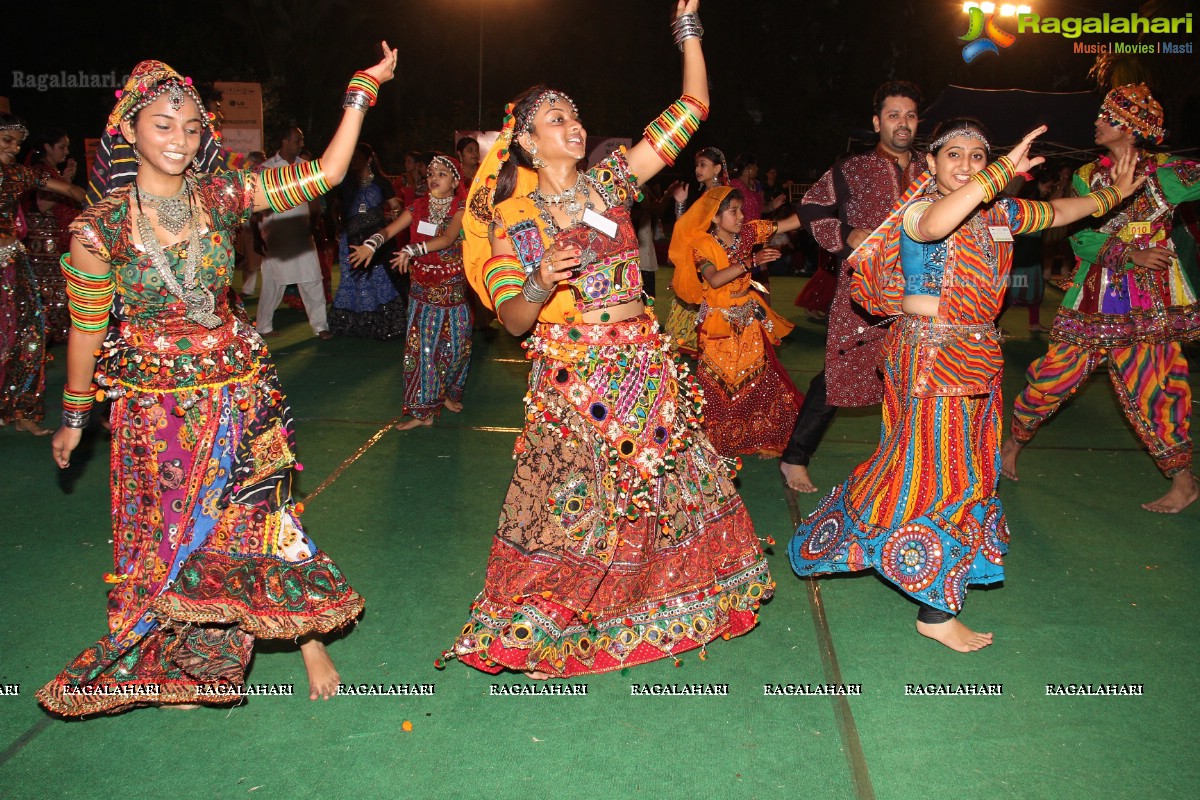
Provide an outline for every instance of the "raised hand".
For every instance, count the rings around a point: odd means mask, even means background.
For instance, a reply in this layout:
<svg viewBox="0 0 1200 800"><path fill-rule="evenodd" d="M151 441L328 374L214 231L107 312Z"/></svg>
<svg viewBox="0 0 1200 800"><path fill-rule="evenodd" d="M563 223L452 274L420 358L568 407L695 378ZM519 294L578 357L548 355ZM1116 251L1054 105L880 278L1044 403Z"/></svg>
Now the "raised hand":
<svg viewBox="0 0 1200 800"><path fill-rule="evenodd" d="M1135 177L1135 173L1138 162L1138 155L1135 148L1128 148L1117 158L1112 168L1111 175L1113 185L1121 191L1123 198L1127 198L1145 182L1146 177L1144 173Z"/></svg>
<svg viewBox="0 0 1200 800"><path fill-rule="evenodd" d="M1017 172L1028 172L1031 168L1044 163L1045 157L1029 158L1029 150L1034 140L1048 130L1048 126L1042 125L1029 133L1006 155L1015 166Z"/></svg>
<svg viewBox="0 0 1200 800"><path fill-rule="evenodd" d="M389 48L386 41L382 41L381 45L383 52L383 57L379 63L365 70L363 70L373 77L381 84L393 79L398 57L398 50Z"/></svg>

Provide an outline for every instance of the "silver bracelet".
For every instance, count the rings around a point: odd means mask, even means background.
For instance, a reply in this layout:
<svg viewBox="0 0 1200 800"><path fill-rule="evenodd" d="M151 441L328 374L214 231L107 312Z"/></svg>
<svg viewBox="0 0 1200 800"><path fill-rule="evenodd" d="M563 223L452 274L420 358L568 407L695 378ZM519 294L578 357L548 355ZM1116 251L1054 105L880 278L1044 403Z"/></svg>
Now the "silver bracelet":
<svg viewBox="0 0 1200 800"><path fill-rule="evenodd" d="M676 201L674 205L676 216L677 218L682 216L686 211L686 206L684 201Z"/></svg>
<svg viewBox="0 0 1200 800"><path fill-rule="evenodd" d="M522 285L522 296L529 302L536 305L541 306L549 299L553 292L553 289L544 289L539 285L535 281L532 273L527 275Z"/></svg>
<svg viewBox="0 0 1200 800"><path fill-rule="evenodd" d="M343 109L353 108L366 113L370 106L370 99L366 93L361 91L354 90L346 92L343 102Z"/></svg>
<svg viewBox="0 0 1200 800"><path fill-rule="evenodd" d="M372 251L376 251L385 243L386 239L385 235L381 232L377 232L363 242L363 246L370 248Z"/></svg>
<svg viewBox="0 0 1200 800"><path fill-rule="evenodd" d="M90 419L90 410L86 411L74 411L64 410L62 413L62 424L66 427L76 429L82 429L87 427Z"/></svg>
<svg viewBox="0 0 1200 800"><path fill-rule="evenodd" d="M675 42L682 52L684 41L691 38L702 38L704 30L697 13L686 13L681 15L673 22L671 29Z"/></svg>
<svg viewBox="0 0 1200 800"><path fill-rule="evenodd" d="M426 255L428 251L425 241L418 243L411 243L405 246L403 249L411 258L414 258Z"/></svg>

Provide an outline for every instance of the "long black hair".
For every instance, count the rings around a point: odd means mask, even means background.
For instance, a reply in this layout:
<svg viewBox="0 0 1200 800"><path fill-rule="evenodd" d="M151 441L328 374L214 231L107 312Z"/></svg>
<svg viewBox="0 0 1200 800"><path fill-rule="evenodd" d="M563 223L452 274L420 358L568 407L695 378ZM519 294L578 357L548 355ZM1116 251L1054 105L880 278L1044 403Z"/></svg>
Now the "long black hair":
<svg viewBox="0 0 1200 800"><path fill-rule="evenodd" d="M509 156L499 170L492 204L496 205L510 198L515 190L519 167L533 169L532 156L518 143L517 134L521 132L514 130L514 134L509 146ZM527 89L514 99L512 115L517 119L522 119L535 111L534 105L548 88L545 84L538 84Z"/></svg>

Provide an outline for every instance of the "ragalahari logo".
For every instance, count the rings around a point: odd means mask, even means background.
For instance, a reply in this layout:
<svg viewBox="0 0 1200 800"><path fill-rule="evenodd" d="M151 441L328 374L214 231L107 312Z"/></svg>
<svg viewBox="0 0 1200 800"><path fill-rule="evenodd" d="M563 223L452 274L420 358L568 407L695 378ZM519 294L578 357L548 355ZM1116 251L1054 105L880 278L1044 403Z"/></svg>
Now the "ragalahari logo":
<svg viewBox="0 0 1200 800"><path fill-rule="evenodd" d="M999 54L1000 49L1010 47L1016 40L1016 36L1000 28L995 19L995 4L990 2L980 4L970 2L963 5L969 19L967 34L957 38L968 43L963 47L962 55L965 62L969 64L985 53ZM1018 7L1005 4L1001 9L1002 16L1006 10L1009 16L1016 15Z"/></svg>

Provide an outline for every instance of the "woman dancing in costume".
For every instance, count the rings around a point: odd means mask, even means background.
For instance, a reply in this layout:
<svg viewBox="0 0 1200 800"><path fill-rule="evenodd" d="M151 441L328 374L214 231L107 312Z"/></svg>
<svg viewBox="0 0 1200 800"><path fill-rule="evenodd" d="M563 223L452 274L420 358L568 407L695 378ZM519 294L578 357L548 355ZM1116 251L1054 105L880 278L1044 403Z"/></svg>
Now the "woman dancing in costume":
<svg viewBox="0 0 1200 800"><path fill-rule="evenodd" d="M79 213L79 205L56 193L44 191L33 191L26 194L23 203L25 216L29 231L25 239L33 269L38 282L45 321L46 339L49 343L65 342L70 323L64 282L58 259L69 247L70 234L67 227ZM70 141L65 131L51 127L35 138L26 162L33 170L69 184L73 183L77 167L75 160L69 158Z"/></svg>
<svg viewBox="0 0 1200 800"><path fill-rule="evenodd" d="M352 251L384 228L386 212L399 208L400 202L395 197L391 183L383 175L373 150L368 143L359 142L351 159L350 174L354 179L343 183L341 202L343 233L338 238L338 258L340 266L340 283L329 314L330 331L335 335L386 340L401 336L405 328L405 301L388 272L388 259L392 254L389 248L373 253L366 260L354 259Z"/></svg>
<svg viewBox="0 0 1200 800"><path fill-rule="evenodd" d="M872 568L920 604L917 632L962 653L992 644L992 634L975 632L958 620L968 585L1001 581L1009 534L1001 503L995 494L999 472L1002 355L995 320L1004 299L1011 264L1013 235L1065 224L1110 207L1134 189L1132 158L1119 165L1117 187L1080 197L1045 202L996 197L1015 175L1044 160L1027 156L1031 143L1046 127L1031 132L1007 155L987 165L989 147L984 129L976 120L961 118L942 123L934 133L927 160L932 177L923 181L848 259L855 270L851 297L873 315L899 317L884 342L885 391L880 445L875 454L829 494L800 525L788 548L792 566L801 577Z"/></svg>
<svg viewBox="0 0 1200 800"><path fill-rule="evenodd" d="M750 519L719 457L699 428L700 400L675 352L642 301L637 240L627 210L642 183L671 162L707 113L707 83L695 0L678 3L673 28L684 53L683 95L646 129L645 139L628 151L621 148L584 173L575 168L585 153L586 135L573 102L560 92L537 86L512 103L499 139L472 184L466 220L468 278L511 333L519 336L537 324L525 346L533 363L526 400L526 424L514 450L516 466L490 556L485 583L452 650L444 653L490 674L508 668L538 679L601 673L703 648L715 638L741 635L756 625L758 605L774 588Z"/></svg>
<svg viewBox="0 0 1200 800"><path fill-rule="evenodd" d="M17 216L22 195L38 188L69 197L79 203L84 199L83 190L47 172L16 164L16 158L28 130L20 119L10 114L0 112L0 427L12 424L15 429L39 436L49 435L51 431L41 426L44 414L46 322L39 282L26 249L17 236Z"/></svg>
<svg viewBox="0 0 1200 800"><path fill-rule="evenodd" d="M741 193L727 186L709 190L676 223L669 252L676 267L676 280L689 296L700 294L698 379L704 395L704 429L721 455L751 454L778 457L787 445L803 398L775 357L774 348L795 327L772 310L765 292L749 276L756 259L751 250L777 233L798 229L801 224L795 213L782 221L744 220ZM779 250L765 248L757 255L764 263L779 257Z"/></svg>
<svg viewBox="0 0 1200 800"><path fill-rule="evenodd" d="M671 284L673 295L666 325L666 331L672 338L679 350L687 355L694 357L698 355L698 321L701 298L698 280L681 281L679 277L681 265L673 264L675 271ZM695 155L695 175L700 188L697 198L710 189L729 185L728 169L724 153L716 147L705 147ZM667 190L673 198L676 221L686 213L689 188L685 182L678 182Z"/></svg>
<svg viewBox="0 0 1200 800"><path fill-rule="evenodd" d="M220 150L191 81L161 62L144 61L135 68L110 115L90 189L103 199L76 218L69 258L63 259L72 313L63 418L52 444L57 465L67 467L97 393L112 397L112 508L115 569L108 604L110 633L74 660L36 695L47 709L68 716L118 711L141 704L236 703L256 638L299 639L313 699L332 697L340 681L319 635L352 622L363 609L363 600L301 527L289 486L295 461L293 419L263 340L229 302L236 232L252 212L270 207L277 212L312 200L345 176L366 109L393 72L397 54L385 45L382 62L354 76L345 95L343 120L320 160L258 172L208 173ZM120 292L123 312L119 331L104 340L115 292Z"/></svg>
<svg viewBox="0 0 1200 800"><path fill-rule="evenodd" d="M461 190L461 165L455 158L436 153L426 170L427 194L418 197L392 223L354 250L351 260L363 262L404 229L410 230L410 241L392 260L399 272L411 274L408 326L404 358L405 402L403 413L412 418L395 426L399 431L430 424L443 407L457 413L461 410L471 352L472 316L462 261L461 237L465 195Z"/></svg>

